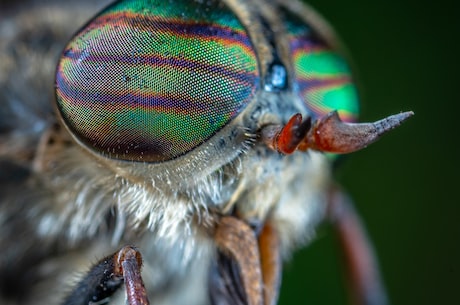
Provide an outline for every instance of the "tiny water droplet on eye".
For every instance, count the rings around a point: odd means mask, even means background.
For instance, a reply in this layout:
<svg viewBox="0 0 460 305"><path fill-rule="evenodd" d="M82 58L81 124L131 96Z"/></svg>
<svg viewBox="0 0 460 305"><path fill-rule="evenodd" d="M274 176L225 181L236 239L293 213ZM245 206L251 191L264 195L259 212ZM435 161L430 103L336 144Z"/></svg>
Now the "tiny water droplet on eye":
<svg viewBox="0 0 460 305"><path fill-rule="evenodd" d="M274 64L270 69L270 70L267 83L265 86L265 90L268 91L273 91L280 90L285 88L287 84L287 73L285 67L279 64Z"/></svg>

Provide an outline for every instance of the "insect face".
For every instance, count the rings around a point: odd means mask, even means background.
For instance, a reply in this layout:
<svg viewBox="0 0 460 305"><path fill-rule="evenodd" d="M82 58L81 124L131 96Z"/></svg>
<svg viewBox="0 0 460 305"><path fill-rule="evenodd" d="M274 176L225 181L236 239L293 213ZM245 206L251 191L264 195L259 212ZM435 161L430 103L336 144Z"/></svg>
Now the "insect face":
<svg viewBox="0 0 460 305"><path fill-rule="evenodd" d="M129 304L145 304L150 299L155 304L276 304L282 261L297 245L309 242L319 221L335 218L337 201L343 201L331 179L331 156L323 153L347 153L364 147L411 115L407 113L389 117L375 123L355 124L359 110L358 95L350 69L331 30L316 13L297 1L228 0L224 1L149 0L121 0L107 6L76 33L65 46L57 65L55 81L57 116L65 129L59 128L56 121L50 119L35 140L38 144L25 184L34 191L39 208L32 217L12 208L6 215L12 219L21 215L22 222L36 229L32 239L39 243L46 239L45 255L35 256L23 250L23 259L44 267L48 257L64 262L38 276L43 282L69 277L69 270L82 270L79 262L117 251L101 260L81 279L65 300L66 304L106 303L124 282ZM361 284L369 280L378 284L378 274L369 275L360 269L354 278L358 293L367 294ZM362 236L357 236L357 248L367 249ZM346 241L356 238L344 232ZM9 198L10 205L20 201Z"/></svg>
<svg viewBox="0 0 460 305"><path fill-rule="evenodd" d="M162 172L160 163L171 161L172 165L163 165L172 171L179 167L186 168L177 160L195 160L204 164L208 174L234 159L254 138L261 126L273 123L284 123L297 111L313 118L321 117L333 110L337 110L345 121L355 121L358 111L358 99L349 68L341 55L316 29L287 7L278 7L284 19L276 21L273 10L265 9L266 14L254 13L251 20L244 19L244 10L253 8L251 1L239 7L232 3L176 1L172 8L169 3L144 1L120 1L106 8L77 33L65 48L57 69L56 80L57 105L63 121L78 142L97 155L109 159L151 164L157 172ZM196 174L197 168L189 167L190 171ZM275 30L270 22L281 28Z"/></svg>

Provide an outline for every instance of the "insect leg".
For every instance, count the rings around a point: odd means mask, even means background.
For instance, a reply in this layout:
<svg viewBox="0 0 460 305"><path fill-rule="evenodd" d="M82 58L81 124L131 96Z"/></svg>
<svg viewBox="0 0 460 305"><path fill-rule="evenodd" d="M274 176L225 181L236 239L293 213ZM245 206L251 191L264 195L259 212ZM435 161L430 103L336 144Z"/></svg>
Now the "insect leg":
<svg viewBox="0 0 460 305"><path fill-rule="evenodd" d="M374 252L360 219L353 207L351 200L346 194L337 189L333 189L330 193L330 197L328 209L328 217L336 231L345 262L347 282L350 286L350 290L353 304L362 305L383 305L387 304L387 297L381 279Z"/></svg>
<svg viewBox="0 0 460 305"><path fill-rule="evenodd" d="M127 299L127 303L130 305L148 305L149 303L145 287L141 276L142 258L140 252L133 247L127 246L120 250L117 254L117 262L115 272L123 276L125 284Z"/></svg>
<svg viewBox="0 0 460 305"><path fill-rule="evenodd" d="M222 218L216 230L214 238L219 250L217 260L217 267L212 269L210 277L210 295L212 304L245 305L263 305L262 277L259 250L256 236L251 227L244 222L234 217L228 217Z"/></svg>
<svg viewBox="0 0 460 305"><path fill-rule="evenodd" d="M281 274L282 264L279 246L280 246L279 237L274 227L270 223L266 223L261 232L259 238L259 246L261 261L262 272L264 287L264 297L265 305L273 305L277 304L281 281Z"/></svg>
<svg viewBox="0 0 460 305"><path fill-rule="evenodd" d="M120 288L123 283L125 283L127 299L129 305L140 305L149 304L147 297L145 288L140 274L140 270L142 265L142 259L139 251L129 245L106 257L93 266L82 280L78 283L76 287L65 300L62 304L71 305L104 304L108 303L110 297Z"/></svg>

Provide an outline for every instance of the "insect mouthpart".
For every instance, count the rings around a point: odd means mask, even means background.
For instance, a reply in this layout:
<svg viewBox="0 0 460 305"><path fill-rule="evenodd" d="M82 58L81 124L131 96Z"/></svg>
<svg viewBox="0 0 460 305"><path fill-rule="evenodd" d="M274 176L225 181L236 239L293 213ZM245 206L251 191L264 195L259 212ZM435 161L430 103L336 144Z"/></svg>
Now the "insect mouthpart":
<svg viewBox="0 0 460 305"><path fill-rule="evenodd" d="M370 246L349 199L335 184L331 159L323 153L344 154L362 149L412 116L414 112L405 112L368 123L359 123L359 94L351 68L332 30L311 8L296 0L118 0L104 8L76 32L73 23L76 12L69 9L60 17L48 13L48 3L65 3L57 0L27 0L45 6L34 14L41 20L53 16L53 25L36 32L28 29L34 20L29 13L18 19L16 27L27 25L25 33L11 39L19 41L5 49L2 39L11 31L0 31L0 63L0 100L7 100L7 110L0 109L0 227L0 241L3 251L0 260L0 301L14 299L12 304L104 304L126 304L117 290L125 288L127 304L183 305L273 305L277 303L283 263L295 250L313 240L317 226L323 221L330 222L340 235L342 250L349 265L347 279L360 304L385 304L385 296ZM31 69L22 61L25 56L56 49L45 45L52 39L49 28L62 32L67 26L74 35L67 43L55 37L63 51L58 62L33 55L29 61L39 65L52 61L53 68ZM34 115L52 100L38 101L51 84L51 80L43 87L25 79L41 80L41 74L55 68L55 116ZM10 62L17 62L18 75L25 69L36 76L14 76L4 85L1 75L9 75ZM24 138L27 121L40 118L40 128ZM94 0L79 1L75 7L94 9ZM73 288L64 287L74 282L73 271L82 275ZM16 99L18 91L27 91L27 99ZM10 112L22 112L5 125ZM92 267L88 266L94 257L102 257ZM0 24L8 13L0 10ZM24 38L31 39L27 48L23 48ZM19 5L28 12L28 5Z"/></svg>
<svg viewBox="0 0 460 305"><path fill-rule="evenodd" d="M371 123L347 123L342 121L335 110L324 117L316 119L312 124L310 117L302 121L302 115L298 113L292 116L286 125L267 125L260 130L261 140L269 147L279 152L286 154L291 154L296 150L305 151L309 149L325 152L342 154L349 153L359 150L378 140L385 133L397 127L414 114L412 111L405 112L387 117L378 121Z"/></svg>

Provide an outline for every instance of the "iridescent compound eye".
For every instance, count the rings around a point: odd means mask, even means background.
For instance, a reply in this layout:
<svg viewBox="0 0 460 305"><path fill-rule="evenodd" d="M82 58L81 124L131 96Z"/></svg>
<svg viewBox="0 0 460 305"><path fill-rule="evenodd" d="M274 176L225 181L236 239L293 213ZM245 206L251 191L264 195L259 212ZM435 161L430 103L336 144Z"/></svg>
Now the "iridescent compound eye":
<svg viewBox="0 0 460 305"><path fill-rule="evenodd" d="M359 109L359 101L357 91L353 81L350 69L345 60L340 54L326 43L312 28L304 23L294 16L289 15L286 22L296 77L296 85L301 97L314 117L322 117L331 112L337 110L342 120L346 122L352 122L357 120Z"/></svg>
<svg viewBox="0 0 460 305"><path fill-rule="evenodd" d="M96 152L115 159L154 162L170 160L187 153L203 143L230 122L251 101L259 85L259 75L256 56L245 30L231 11L220 4L209 1L203 4L193 1L184 0L175 2L138 0L134 1L120 1L107 8L86 25L68 44L57 67L56 90L58 108L67 127L82 144Z"/></svg>

